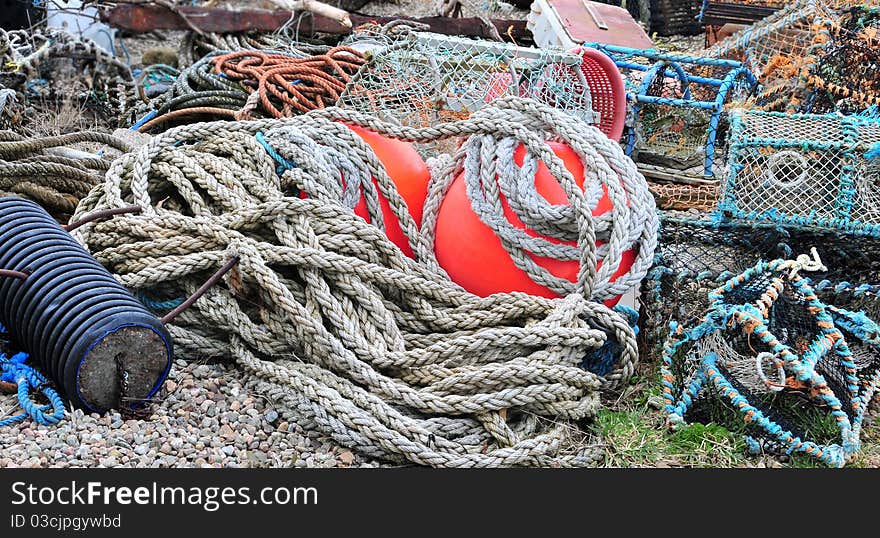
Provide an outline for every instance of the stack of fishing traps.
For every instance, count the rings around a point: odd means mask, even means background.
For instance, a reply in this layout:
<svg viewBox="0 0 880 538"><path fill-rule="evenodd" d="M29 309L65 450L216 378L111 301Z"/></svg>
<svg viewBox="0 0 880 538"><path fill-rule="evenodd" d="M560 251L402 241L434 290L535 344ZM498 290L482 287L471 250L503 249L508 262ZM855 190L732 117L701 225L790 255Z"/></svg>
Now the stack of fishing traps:
<svg viewBox="0 0 880 538"><path fill-rule="evenodd" d="M551 106L591 123L599 123L599 118L593 109L589 88L581 68L580 55L559 51L520 47L509 44L419 32L404 35L391 45L374 49L368 63L348 84L337 106L363 112L393 123L415 127L426 127L457 119L464 119L493 100L506 96L526 97ZM431 150L454 149L454 145L447 148L422 148Z"/></svg>
<svg viewBox="0 0 880 538"><path fill-rule="evenodd" d="M649 300L647 333L663 344L663 380L671 426L690 421L717 422L744 434L756 451L803 452L829 465L844 465L858 450L862 418L878 383L880 333L872 320L880 319L880 227L877 156L880 145L880 123L875 119L857 116L789 114L742 110L730 112L728 170L718 207L709 219L699 221L668 218L662 223L660 247L644 291ZM803 278L786 273L782 262L814 247L825 266Z"/></svg>

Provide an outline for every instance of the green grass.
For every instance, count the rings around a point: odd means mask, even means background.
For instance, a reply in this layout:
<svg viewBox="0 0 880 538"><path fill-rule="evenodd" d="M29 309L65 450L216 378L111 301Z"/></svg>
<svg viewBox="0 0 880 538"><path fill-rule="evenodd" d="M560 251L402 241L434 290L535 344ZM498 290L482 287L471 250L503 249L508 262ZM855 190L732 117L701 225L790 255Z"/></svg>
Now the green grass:
<svg viewBox="0 0 880 538"><path fill-rule="evenodd" d="M646 408L642 410L616 411L602 410L595 419L594 431L606 446L606 456L605 465L613 467L642 467L649 466L676 467L680 466L695 467L726 467L742 465L745 455L745 446L740 437L717 425L692 424L683 426L673 432L666 431L665 420L660 411Z"/></svg>
<svg viewBox="0 0 880 538"><path fill-rule="evenodd" d="M705 424L696 423L683 425L671 432L666 426L666 412L662 408L661 394L657 363L641 366L625 390L612 401L607 401L590 426L594 442L601 443L605 448L604 467L765 467L826 468L818 460L804 454L794 454L790 456L749 456L743 437L745 425L738 429L736 423L729 429L715 423ZM789 408L808 432L808 438L839 442L839 431L831 414L813 407L793 405ZM862 450L848 467L880 467L880 417L874 413L865 418L862 435Z"/></svg>

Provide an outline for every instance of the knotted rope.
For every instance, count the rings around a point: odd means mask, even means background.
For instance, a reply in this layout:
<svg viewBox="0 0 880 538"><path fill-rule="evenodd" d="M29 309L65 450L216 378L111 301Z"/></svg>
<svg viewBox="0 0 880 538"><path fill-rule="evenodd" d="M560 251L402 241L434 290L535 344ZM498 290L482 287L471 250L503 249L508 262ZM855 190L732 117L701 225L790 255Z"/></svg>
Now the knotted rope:
<svg viewBox="0 0 880 538"><path fill-rule="evenodd" d="M587 465L599 454L576 437L575 421L592 416L599 406L598 390L616 386L628 378L638 358L634 333L624 317L594 300L616 290L595 263L604 251L604 268L619 266L619 253L633 236L648 238L638 246L650 260L657 230L624 230L637 221L650 226L653 207L643 176L599 130L559 112L526 100L509 98L482 109L467 120L420 129L397 127L357 113L331 108L290 119L195 124L173 128L113 163L102 188L95 188L77 209L76 219L97 210L137 205L143 212L84 225L73 233L127 286L161 301L191 295L213 270L235 257L239 264L169 326L177 347L192 355L231 356L251 375L248 383L308 429L321 431L340 443L374 457L438 466ZM579 239L574 253L584 264L579 278L562 300L513 293L482 298L469 294L446 278L433 255L430 242L438 205L456 170L463 166L472 182L511 172L499 147L508 148L507 138L523 143L535 157L544 161L569 196L570 208L550 207L565 233ZM423 141L469 136L458 155L432 183L421 234L386 171L367 144L344 123L359 125L402 140ZM590 204L598 199L591 189L585 194L544 141L553 135L569 143L618 203L626 194L631 204L617 203L613 216L592 218ZM383 234L379 192L387 199L417 258L408 258ZM620 349L609 372L603 377L579 367L583 361L612 340ZM361 194L365 197L373 226L351 212ZM608 235L608 249L595 249L596 234ZM534 170L527 164L520 173L523 184Z"/></svg>
<svg viewBox="0 0 880 538"><path fill-rule="evenodd" d="M365 61L361 53L346 47L336 47L321 54L307 55L303 53L287 54L250 50L227 53L210 53L182 72L167 92L138 109L143 119L135 127L142 132L147 132L178 118L204 118L250 119L251 113L256 112L280 118L335 104L349 79Z"/></svg>
<svg viewBox="0 0 880 538"><path fill-rule="evenodd" d="M216 73L225 75L228 79L241 82L247 92L257 92L263 110L277 118L290 116L293 111L306 112L335 104L350 78L365 62L363 55L354 49L346 47L336 47L323 54L302 59L280 54L275 54L258 51L236 51L213 58Z"/></svg>

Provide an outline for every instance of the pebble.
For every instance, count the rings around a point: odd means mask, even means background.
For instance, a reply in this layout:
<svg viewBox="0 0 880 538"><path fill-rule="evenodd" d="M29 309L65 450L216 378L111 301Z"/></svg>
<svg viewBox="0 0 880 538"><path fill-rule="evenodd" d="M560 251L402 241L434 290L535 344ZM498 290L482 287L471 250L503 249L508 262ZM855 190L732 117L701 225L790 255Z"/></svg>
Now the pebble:
<svg viewBox="0 0 880 538"><path fill-rule="evenodd" d="M281 421L279 409L250 392L245 386L241 370L220 363L198 364L177 360L147 419L124 418L115 410L103 416L74 409L58 426L46 428L27 421L0 429L3 450L0 454L0 467L268 467L376 466L380 464L324 439L309 436L293 422ZM0 408L13 408L15 396L0 396Z"/></svg>

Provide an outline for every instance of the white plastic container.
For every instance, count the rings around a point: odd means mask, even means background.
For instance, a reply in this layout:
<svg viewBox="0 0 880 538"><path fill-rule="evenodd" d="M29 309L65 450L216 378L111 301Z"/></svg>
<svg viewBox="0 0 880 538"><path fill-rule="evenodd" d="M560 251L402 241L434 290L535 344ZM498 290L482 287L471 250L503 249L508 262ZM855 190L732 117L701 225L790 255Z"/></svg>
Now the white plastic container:
<svg viewBox="0 0 880 538"><path fill-rule="evenodd" d="M569 50L586 42L595 42L639 49L653 47L652 43L642 27L632 17L627 10L619 7L585 0L536 0L532 3L526 26L532 33L536 44L543 48L559 48Z"/></svg>

